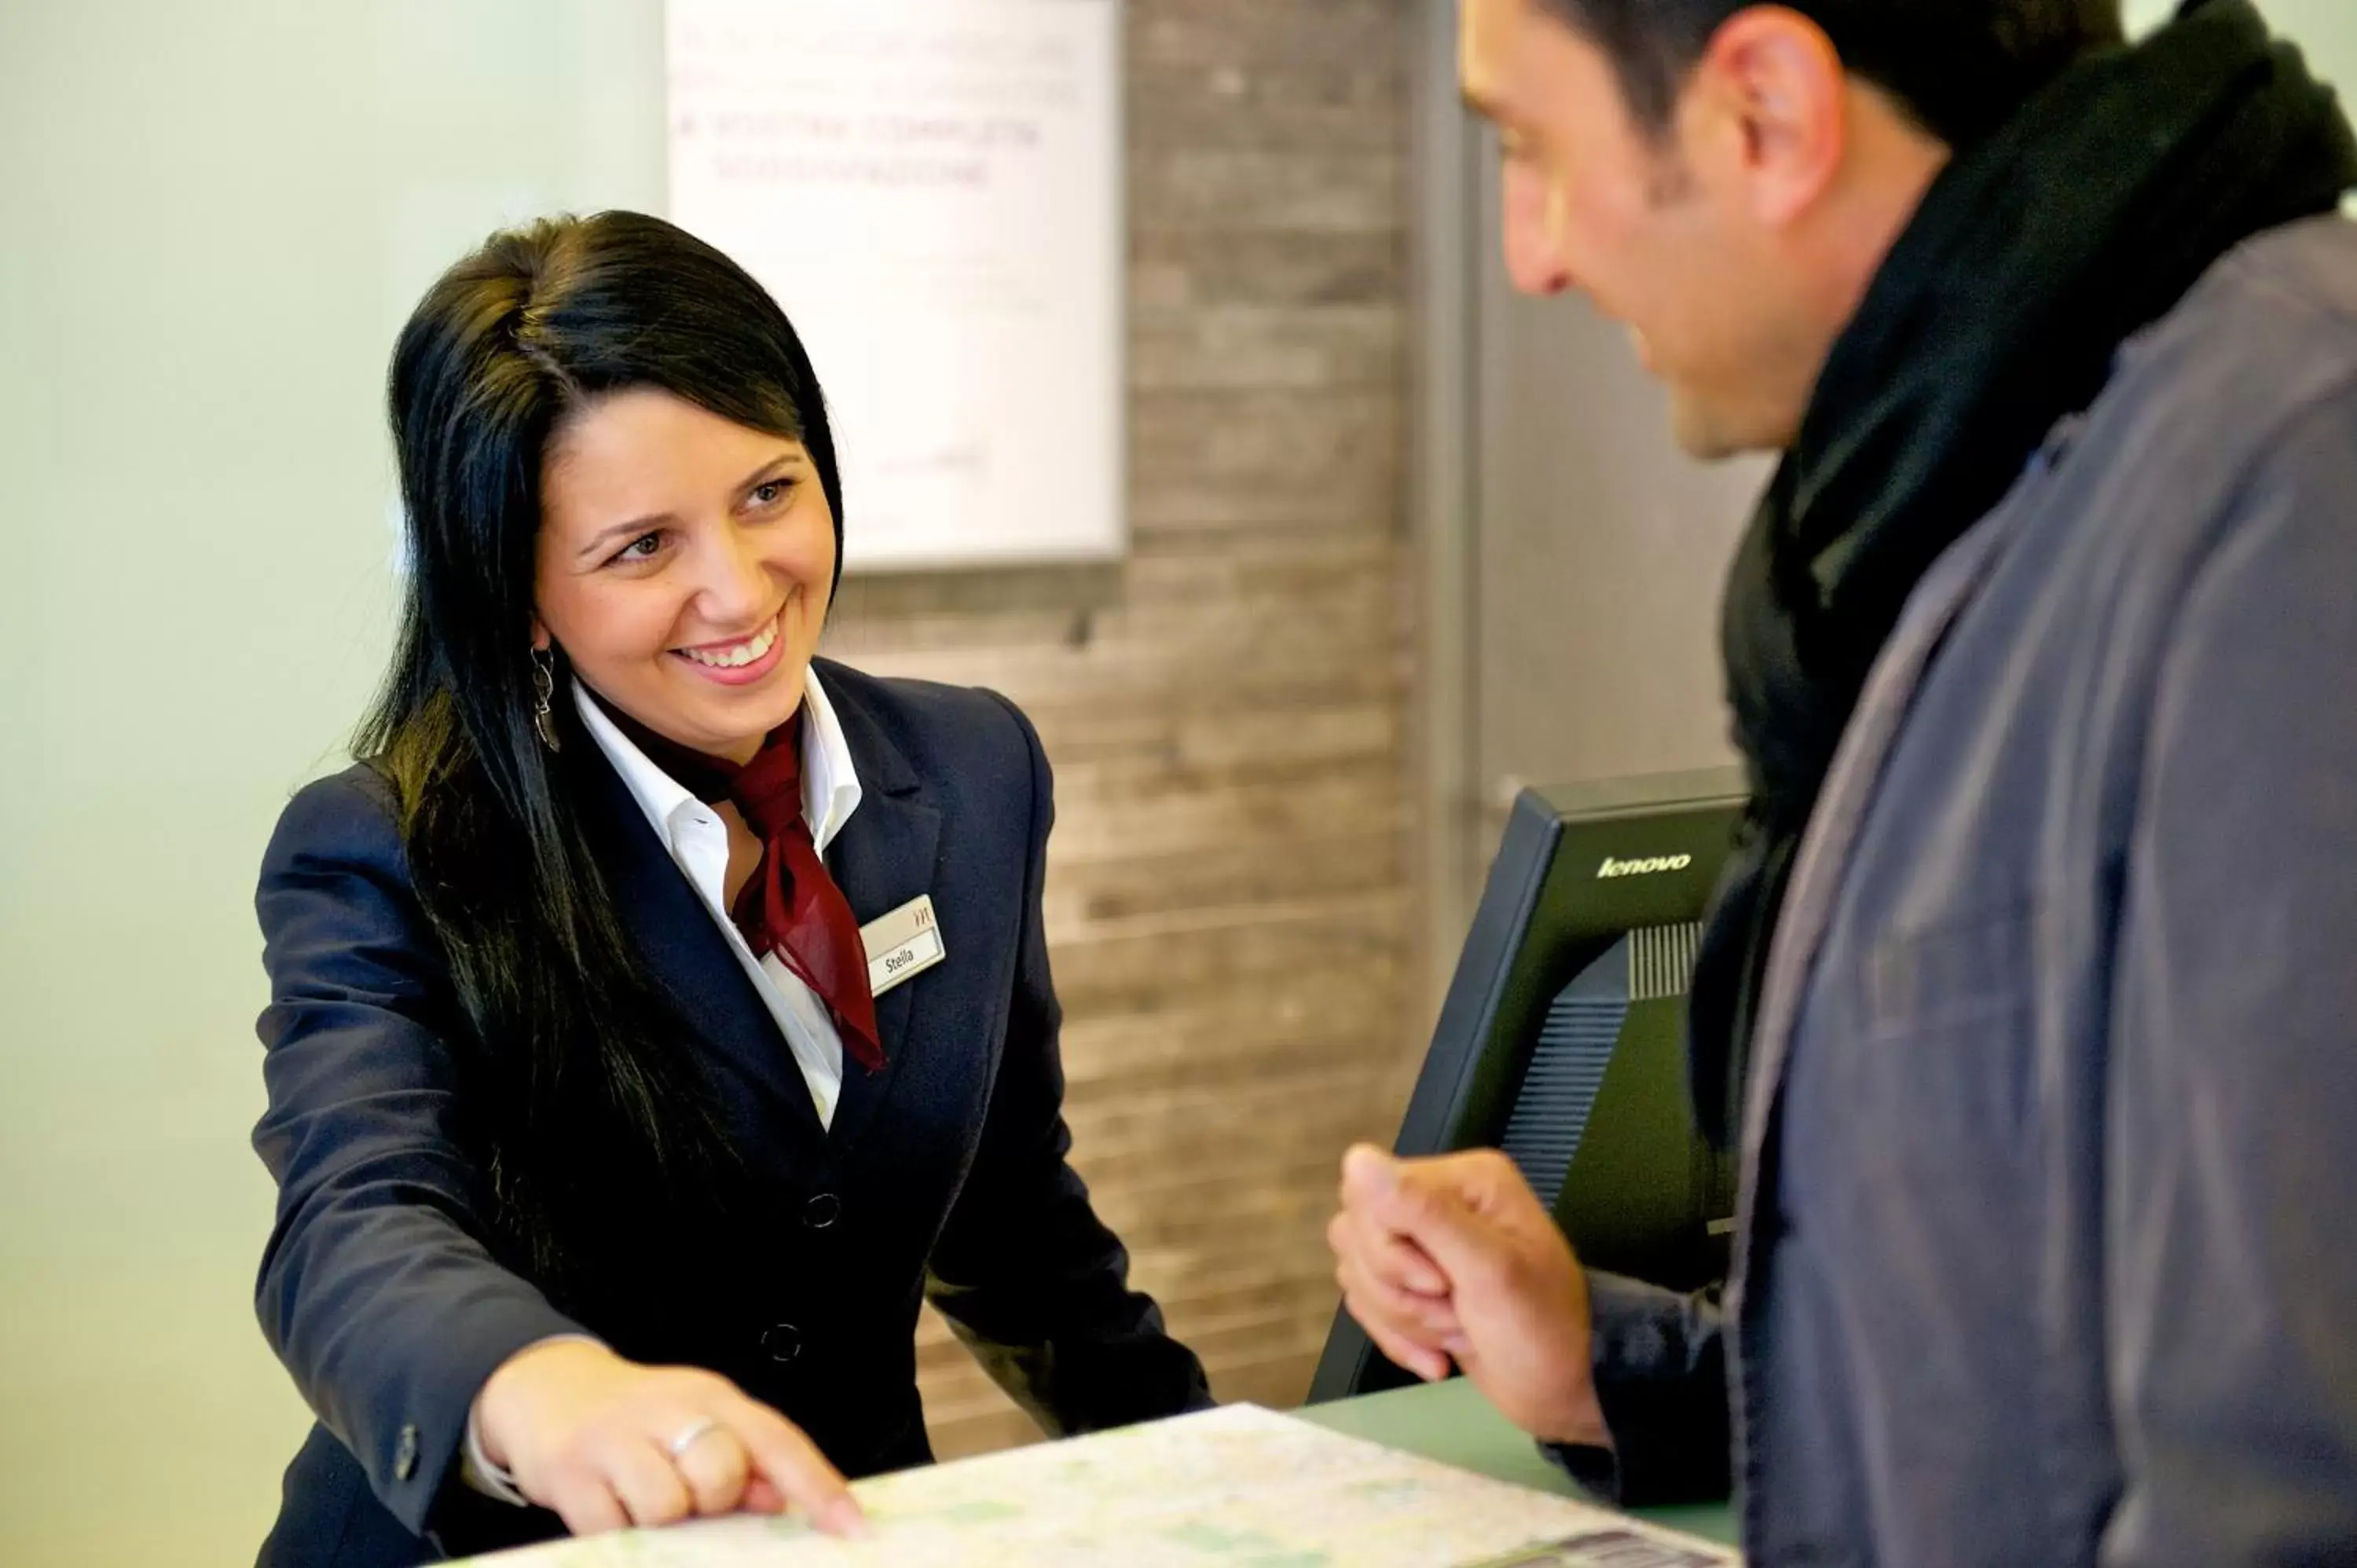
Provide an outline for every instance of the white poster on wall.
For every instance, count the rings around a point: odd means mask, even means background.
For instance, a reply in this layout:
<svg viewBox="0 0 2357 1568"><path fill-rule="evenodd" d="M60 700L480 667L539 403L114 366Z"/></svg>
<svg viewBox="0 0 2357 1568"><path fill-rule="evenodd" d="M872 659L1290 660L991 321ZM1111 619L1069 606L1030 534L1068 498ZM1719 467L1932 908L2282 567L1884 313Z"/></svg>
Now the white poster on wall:
<svg viewBox="0 0 2357 1568"><path fill-rule="evenodd" d="M673 220L742 263L779 300L804 339L826 393L844 472L847 569L905 569L1106 559L1124 548L1122 305L1118 0L667 0L669 197Z"/></svg>

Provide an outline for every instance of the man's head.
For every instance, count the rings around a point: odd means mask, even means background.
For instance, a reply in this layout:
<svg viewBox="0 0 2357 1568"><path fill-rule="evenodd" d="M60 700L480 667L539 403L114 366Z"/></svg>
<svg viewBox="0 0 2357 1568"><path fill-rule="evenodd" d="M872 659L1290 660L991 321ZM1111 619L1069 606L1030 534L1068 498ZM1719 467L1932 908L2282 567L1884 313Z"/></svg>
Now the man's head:
<svg viewBox="0 0 2357 1568"><path fill-rule="evenodd" d="M1648 368L1670 386L1678 440L1702 456L1784 446L1792 441L1825 356L1926 188L1955 147L1980 136L2073 58L2120 37L2119 0L1798 0L1798 8L1722 0L1460 0L1459 71L1467 101L1501 128L1504 257L1516 287L1539 295L1577 287L1631 329Z"/></svg>

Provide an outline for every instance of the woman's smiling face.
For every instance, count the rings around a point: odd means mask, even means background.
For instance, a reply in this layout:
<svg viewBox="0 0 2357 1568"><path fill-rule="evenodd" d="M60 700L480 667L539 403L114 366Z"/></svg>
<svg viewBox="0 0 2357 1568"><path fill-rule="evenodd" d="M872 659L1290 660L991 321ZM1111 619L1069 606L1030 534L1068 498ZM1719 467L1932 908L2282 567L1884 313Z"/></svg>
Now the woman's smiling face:
<svg viewBox="0 0 2357 1568"><path fill-rule="evenodd" d="M802 442L737 424L665 391L638 387L601 395L569 416L552 438L544 463L535 585L538 644L554 640L583 681L611 704L670 740L707 754L744 761L797 710L830 599L835 563L834 519L816 469Z"/></svg>

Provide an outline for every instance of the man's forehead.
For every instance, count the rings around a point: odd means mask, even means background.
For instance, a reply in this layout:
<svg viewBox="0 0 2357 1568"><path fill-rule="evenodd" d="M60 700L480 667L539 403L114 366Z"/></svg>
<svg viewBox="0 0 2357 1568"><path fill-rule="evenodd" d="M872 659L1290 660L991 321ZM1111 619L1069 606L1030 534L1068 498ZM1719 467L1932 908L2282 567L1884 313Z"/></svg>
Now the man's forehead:
<svg viewBox="0 0 2357 1568"><path fill-rule="evenodd" d="M1505 75L1512 42L1512 32L1519 21L1519 12L1527 0L1460 0L1458 56L1460 91L1469 108L1479 114L1496 115L1506 93Z"/></svg>

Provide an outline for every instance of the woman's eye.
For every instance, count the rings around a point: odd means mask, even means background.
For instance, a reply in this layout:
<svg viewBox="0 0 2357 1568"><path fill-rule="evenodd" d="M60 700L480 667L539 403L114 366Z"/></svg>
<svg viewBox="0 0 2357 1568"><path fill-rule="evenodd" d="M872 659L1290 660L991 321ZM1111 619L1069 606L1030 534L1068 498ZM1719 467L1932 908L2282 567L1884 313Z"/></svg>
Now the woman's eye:
<svg viewBox="0 0 2357 1568"><path fill-rule="evenodd" d="M660 550L662 541L660 533L651 532L635 539L619 553L616 559L622 561L640 561L651 559Z"/></svg>
<svg viewBox="0 0 2357 1568"><path fill-rule="evenodd" d="M749 494L749 499L757 506L765 508L780 503L792 491L793 480L780 478L754 487Z"/></svg>

